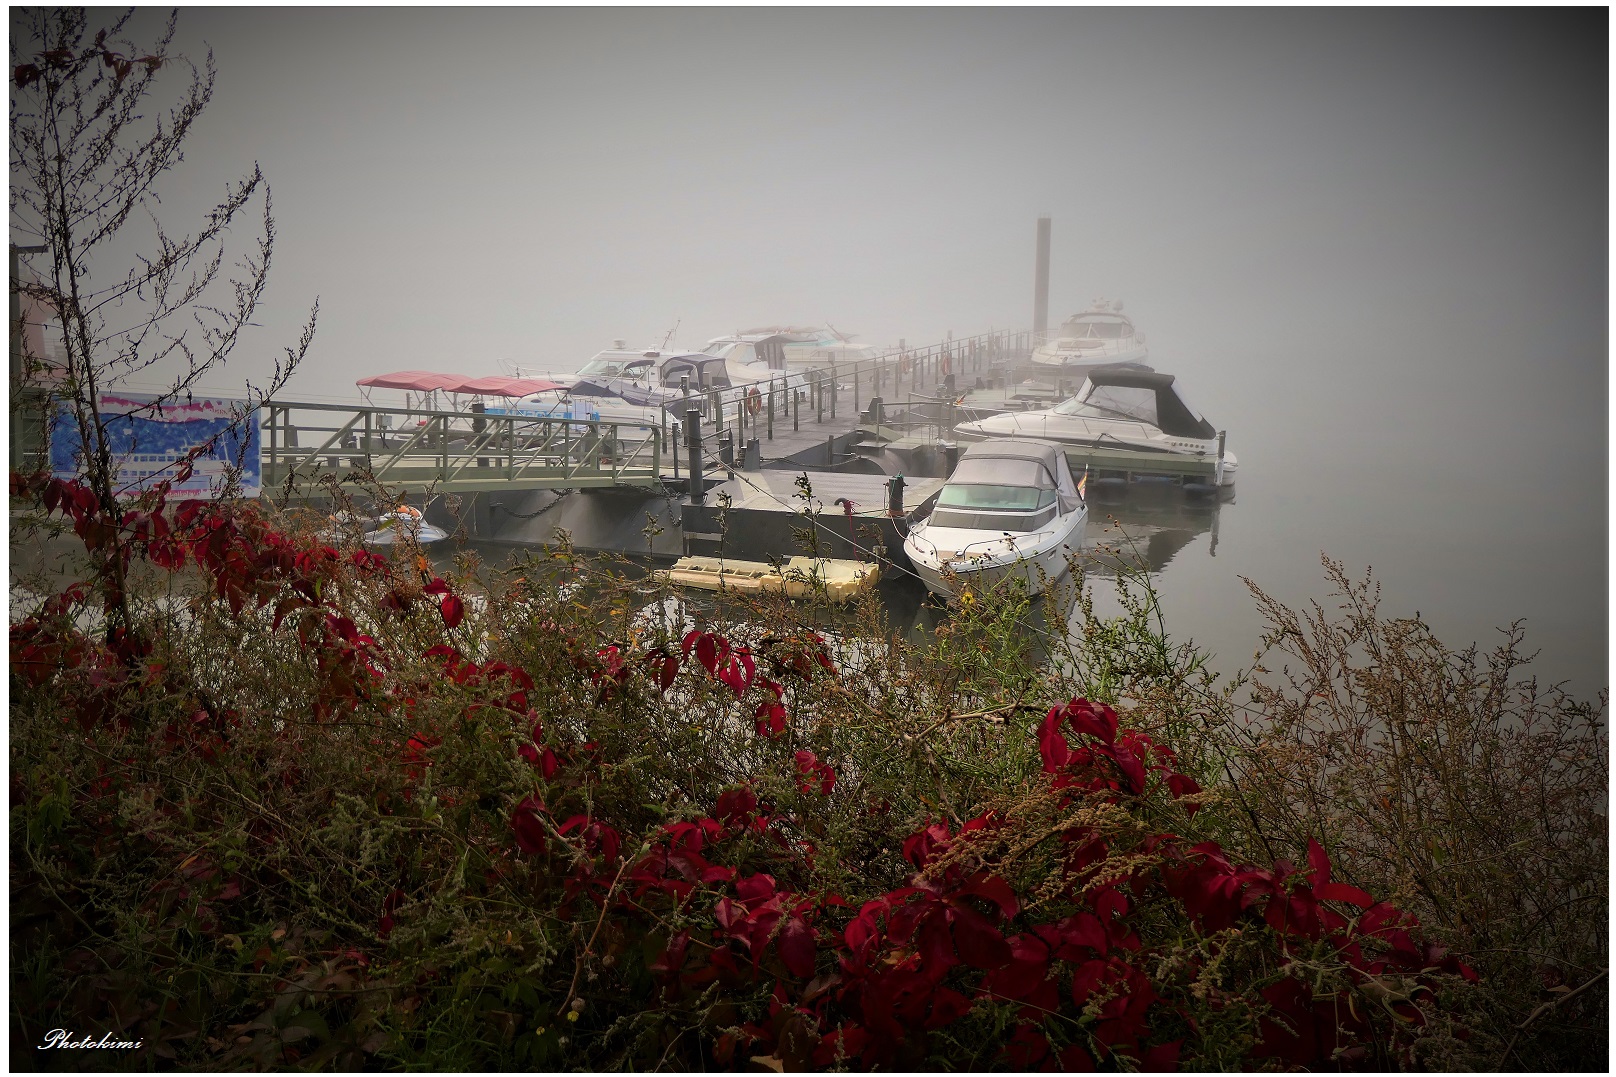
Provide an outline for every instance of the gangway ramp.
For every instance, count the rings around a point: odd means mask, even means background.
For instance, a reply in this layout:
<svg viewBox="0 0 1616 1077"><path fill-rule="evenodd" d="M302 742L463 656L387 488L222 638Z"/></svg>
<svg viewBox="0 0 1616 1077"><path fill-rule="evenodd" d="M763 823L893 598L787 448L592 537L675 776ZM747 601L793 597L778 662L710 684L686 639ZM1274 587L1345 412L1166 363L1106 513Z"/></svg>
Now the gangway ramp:
<svg viewBox="0 0 1616 1077"><path fill-rule="evenodd" d="M664 432L632 424L477 412L269 400L263 406L262 462L264 488L312 494L332 476L340 483L364 482L444 493L471 493L525 489L651 488L660 485Z"/></svg>

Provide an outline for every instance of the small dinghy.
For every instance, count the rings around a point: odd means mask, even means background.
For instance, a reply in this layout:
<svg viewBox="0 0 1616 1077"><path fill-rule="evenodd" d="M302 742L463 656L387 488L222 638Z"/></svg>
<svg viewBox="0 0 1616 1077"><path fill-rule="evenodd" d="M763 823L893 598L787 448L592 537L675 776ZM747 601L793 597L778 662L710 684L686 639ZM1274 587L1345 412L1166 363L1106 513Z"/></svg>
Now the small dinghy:
<svg viewBox="0 0 1616 1077"><path fill-rule="evenodd" d="M376 528L365 533L363 540L367 545L386 546L406 541L412 541L419 545L425 545L446 539L449 534L441 528L427 523L419 510L409 506L400 506L396 511L381 516L376 523Z"/></svg>
<svg viewBox="0 0 1616 1077"><path fill-rule="evenodd" d="M1068 570L1068 557L1081 546L1088 513L1082 488L1074 480L1063 448L1053 442L1028 438L999 438L969 446L942 490L929 517L914 526L903 544L912 564L932 592L952 599L961 585L990 587L1013 575L1026 581L1029 594L1039 594Z"/></svg>
<svg viewBox="0 0 1616 1077"><path fill-rule="evenodd" d="M678 585L713 591L730 590L745 593L783 592L790 598L810 597L821 583L830 602L846 603L876 585L879 577L879 565L860 561L793 556L777 567L768 563L702 556L680 558L671 568L655 572L655 576Z"/></svg>

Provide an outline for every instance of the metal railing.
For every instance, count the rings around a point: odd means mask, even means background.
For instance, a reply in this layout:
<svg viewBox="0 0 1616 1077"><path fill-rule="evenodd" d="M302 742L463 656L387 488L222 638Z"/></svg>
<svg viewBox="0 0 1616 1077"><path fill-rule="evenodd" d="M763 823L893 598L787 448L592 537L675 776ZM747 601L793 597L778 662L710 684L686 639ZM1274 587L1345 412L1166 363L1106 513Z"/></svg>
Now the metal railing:
<svg viewBox="0 0 1616 1077"><path fill-rule="evenodd" d="M1023 330L991 332L912 349L902 345L876 356L850 363L831 360L823 364L784 370L766 382L712 389L691 388L685 400L674 403L678 417L695 407L716 434L732 426L739 435L773 438L776 423L791 422L796 430L807 420L817 424L836 419L839 406L849 404L860 413L872 398L898 399L905 390L938 389L952 375L961 389L960 378L977 375L998 363L1024 360L1036 344L1035 333Z"/></svg>
<svg viewBox="0 0 1616 1077"><path fill-rule="evenodd" d="M657 429L644 433L641 424L389 407L270 401L263 404L262 466L265 489L317 486L328 475L347 482L367 479L381 484L464 492L505 489L515 485L530 488L581 488L626 485L648 487L660 482L662 439Z"/></svg>

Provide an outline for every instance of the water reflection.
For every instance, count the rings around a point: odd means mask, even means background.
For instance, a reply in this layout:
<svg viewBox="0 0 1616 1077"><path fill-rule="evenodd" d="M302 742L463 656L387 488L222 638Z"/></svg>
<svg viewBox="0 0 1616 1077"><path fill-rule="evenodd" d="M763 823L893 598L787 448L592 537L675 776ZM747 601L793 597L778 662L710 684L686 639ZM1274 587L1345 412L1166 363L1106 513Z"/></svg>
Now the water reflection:
<svg viewBox="0 0 1616 1077"><path fill-rule="evenodd" d="M1154 578L1174 559L1196 556L1216 557L1220 503L1188 500L1176 491L1146 491L1114 504L1094 504L1077 564L1091 580L1114 578L1123 571L1142 571ZM917 579L902 576L882 582L880 591L891 624L914 643L927 644L938 626L948 622L951 612L942 601L931 596ZM1021 623L1035 640L1065 634L1078 612L1076 586L1068 574L1031 602Z"/></svg>
<svg viewBox="0 0 1616 1077"><path fill-rule="evenodd" d="M1084 542L1076 561L1090 580L1110 580L1123 571L1142 571L1155 578L1170 562L1196 556L1217 557L1219 503L1186 499L1176 490L1158 492L1146 489L1114 504L1093 503ZM895 568L886 572L877 589L889 629L920 646L931 645L936 629L950 620L953 611L910 572ZM1078 611L1076 587L1069 573L1051 586L1048 592L1032 600L1021 621L1040 660L1052 639L1065 635ZM449 568L460 551L473 553L486 569L507 565L531 548L472 542L458 548L453 542L436 544L428 553L438 570ZM684 594L682 605L691 611L715 612L724 602L717 594L695 591ZM631 578L642 576L663 563L639 557L614 558L618 572ZM828 628L843 622L851 628L852 615L833 608L816 612L816 619Z"/></svg>

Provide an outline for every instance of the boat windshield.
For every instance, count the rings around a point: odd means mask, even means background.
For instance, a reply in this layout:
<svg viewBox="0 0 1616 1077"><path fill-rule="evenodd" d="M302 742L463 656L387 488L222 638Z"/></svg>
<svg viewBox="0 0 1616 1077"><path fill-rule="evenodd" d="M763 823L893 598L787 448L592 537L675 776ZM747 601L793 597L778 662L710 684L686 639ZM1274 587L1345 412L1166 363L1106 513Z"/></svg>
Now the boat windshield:
<svg viewBox="0 0 1616 1077"><path fill-rule="evenodd" d="M1023 533L1039 530L1054 519L1059 509L1053 491L1040 491L1023 488L945 487L927 523L931 526L996 532ZM983 490L1013 491L1015 504L995 503L990 497L987 504L978 504Z"/></svg>
<svg viewBox="0 0 1616 1077"><path fill-rule="evenodd" d="M1135 420L1155 425L1159 423L1155 390L1143 387L1108 385L1097 386L1087 380L1078 395L1056 406L1051 412L1061 415L1092 416L1102 418Z"/></svg>
<svg viewBox="0 0 1616 1077"><path fill-rule="evenodd" d="M587 364L578 372L580 376L596 379L622 378L632 380L644 380L654 363L651 359L609 360L596 359Z"/></svg>
<svg viewBox="0 0 1616 1077"><path fill-rule="evenodd" d="M1111 318L1087 318L1079 317L1063 325L1063 334L1069 336L1105 339L1119 339L1133 334L1131 326L1123 321Z"/></svg>
<svg viewBox="0 0 1616 1077"><path fill-rule="evenodd" d="M1056 502L1057 492L1052 488L1041 489L1023 486L1008 486L971 483L961 484L950 482L941 491L938 502L939 508L957 508L998 512L1023 512L1041 509Z"/></svg>

